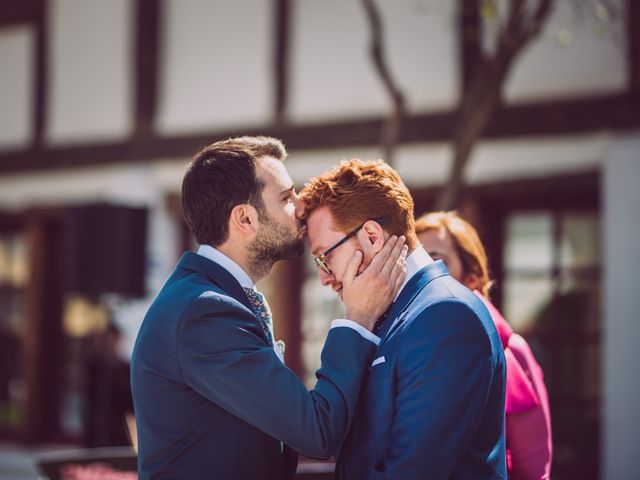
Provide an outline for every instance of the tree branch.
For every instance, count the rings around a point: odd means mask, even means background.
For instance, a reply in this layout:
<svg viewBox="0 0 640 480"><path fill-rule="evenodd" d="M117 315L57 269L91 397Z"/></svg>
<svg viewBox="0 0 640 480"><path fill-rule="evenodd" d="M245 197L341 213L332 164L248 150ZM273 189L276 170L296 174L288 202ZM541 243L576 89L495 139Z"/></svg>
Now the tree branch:
<svg viewBox="0 0 640 480"><path fill-rule="evenodd" d="M393 164L393 156L399 133L402 119L405 115L405 107L403 94L391 75L382 47L383 41L382 21L374 0L361 0L365 10L371 33L370 54L375 67L391 100L392 106L384 126L382 134L382 142L384 159L391 165Z"/></svg>
<svg viewBox="0 0 640 480"><path fill-rule="evenodd" d="M458 117L453 136L453 159L448 182L441 192L436 205L437 209L446 210L455 208L458 202L463 183L464 171L474 147L501 101L503 86L514 61L528 43L538 35L549 14L552 0L539 0L532 15L526 15L526 0L513 0L510 5L509 15L505 27L499 35L498 42L494 55L490 57L486 56L481 59L475 72L469 88L464 91L460 104Z"/></svg>

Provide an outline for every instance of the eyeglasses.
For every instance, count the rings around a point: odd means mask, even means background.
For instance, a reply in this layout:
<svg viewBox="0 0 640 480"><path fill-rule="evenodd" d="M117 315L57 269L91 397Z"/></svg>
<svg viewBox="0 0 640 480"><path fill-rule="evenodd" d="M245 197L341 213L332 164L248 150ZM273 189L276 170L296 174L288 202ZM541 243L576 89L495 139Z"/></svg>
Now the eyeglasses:
<svg viewBox="0 0 640 480"><path fill-rule="evenodd" d="M345 243L351 238L358 233L358 232L364 225L368 220L367 220L354 229L338 242L328 249L322 254L314 258L314 262L315 266L319 268L328 274L333 274L330 268L325 261L326 257L332 253L336 249L340 246ZM372 220L382 224L386 221L383 217L373 218Z"/></svg>

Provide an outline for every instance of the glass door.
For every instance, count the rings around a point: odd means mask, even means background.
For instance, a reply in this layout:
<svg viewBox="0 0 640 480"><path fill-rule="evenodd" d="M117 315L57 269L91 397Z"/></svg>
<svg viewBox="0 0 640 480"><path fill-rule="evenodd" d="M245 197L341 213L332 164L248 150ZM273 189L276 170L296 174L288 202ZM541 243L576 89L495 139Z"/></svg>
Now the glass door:
<svg viewBox="0 0 640 480"><path fill-rule="evenodd" d="M28 261L29 257L26 235L18 229L0 232L0 437L12 439L21 437L26 424L27 396L28 392L25 369L26 299L25 291L28 281L29 268Z"/></svg>
<svg viewBox="0 0 640 480"><path fill-rule="evenodd" d="M550 403L554 448L554 478L595 478L598 472L601 389L600 361L601 357L601 252L600 217L596 210L551 210L513 212L507 215L505 246L503 255L504 273L503 309L505 316L515 330L527 339L544 372Z"/></svg>

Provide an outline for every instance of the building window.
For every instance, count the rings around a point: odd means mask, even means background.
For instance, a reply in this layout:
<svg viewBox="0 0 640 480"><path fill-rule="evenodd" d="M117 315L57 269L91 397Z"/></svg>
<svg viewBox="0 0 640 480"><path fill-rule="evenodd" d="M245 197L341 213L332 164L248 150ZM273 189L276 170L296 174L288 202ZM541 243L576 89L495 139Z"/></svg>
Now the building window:
<svg viewBox="0 0 640 480"><path fill-rule="evenodd" d="M27 403L27 384L24 357L25 353L26 319L26 293L29 271L29 255L26 235L22 232L8 232L0 234L0 363L3 367L0 371L0 438L20 438L26 423Z"/></svg>
<svg viewBox="0 0 640 480"><path fill-rule="evenodd" d="M535 212L512 212L506 216L506 235L503 256L504 272L503 309L507 319L515 330L526 338L543 369L549 394L554 442L554 472L557 477L588 478L598 470L601 381L600 373L601 289L601 253L600 218L596 210L544 210Z"/></svg>

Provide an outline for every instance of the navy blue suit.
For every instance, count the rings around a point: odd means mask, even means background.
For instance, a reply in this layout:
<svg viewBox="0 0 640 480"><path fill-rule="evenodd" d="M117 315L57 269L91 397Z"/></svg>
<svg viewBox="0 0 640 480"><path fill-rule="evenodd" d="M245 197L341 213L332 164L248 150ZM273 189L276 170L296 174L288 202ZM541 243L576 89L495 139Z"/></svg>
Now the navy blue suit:
<svg viewBox="0 0 640 480"><path fill-rule="evenodd" d="M399 480L418 479L506 479L504 419L506 372L504 355L499 336L486 308L474 294L449 275L441 260L423 268L411 278L392 307L380 334L382 339L363 383L363 390L351 429L338 454L336 473L338 479L348 480L387 479Z"/></svg>
<svg viewBox="0 0 640 480"><path fill-rule="evenodd" d="M342 327L330 329L324 348L316 388L310 393L292 371L283 364L269 345L263 329L251 310L249 301L240 285L229 272L210 260L193 253L185 253L149 310L140 329L132 357L131 380L139 443L138 478L207 479L278 479L293 478L298 458L287 446L307 456L327 459L343 441L357 404L362 376L375 351L375 344L363 338L353 329Z"/></svg>

